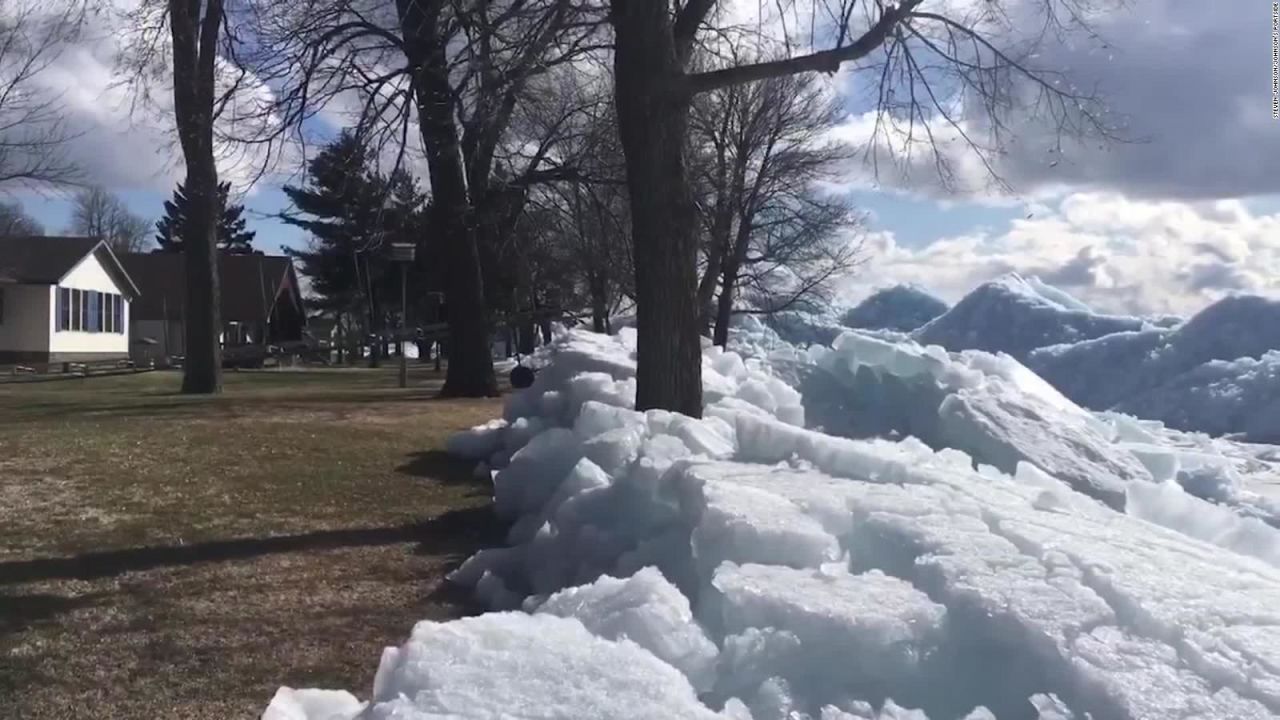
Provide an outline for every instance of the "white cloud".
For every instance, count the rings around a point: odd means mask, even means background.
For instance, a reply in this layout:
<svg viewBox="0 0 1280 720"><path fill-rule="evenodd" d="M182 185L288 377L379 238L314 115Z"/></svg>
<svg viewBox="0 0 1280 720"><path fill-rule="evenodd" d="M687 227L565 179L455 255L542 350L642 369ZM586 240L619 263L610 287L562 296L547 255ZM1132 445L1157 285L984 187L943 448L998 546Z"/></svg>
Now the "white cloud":
<svg viewBox="0 0 1280 720"><path fill-rule="evenodd" d="M57 103L69 136L66 153L79 166L85 180L116 190L155 190L167 193L183 175L183 158L173 128L171 88L158 81L151 86L147 102L142 102L117 59L131 36L123 14L129 3L117 0L86 16L86 26L78 39L65 43L58 55L34 79L32 91ZM225 146L219 153L219 173L241 191L257 176L266 159L260 150L233 150ZM271 99L271 90L251 77L244 79L231 104L245 106ZM229 68L223 68L219 79L227 83L232 75ZM161 43L160 54L167 60L167 48Z"/></svg>
<svg viewBox="0 0 1280 720"><path fill-rule="evenodd" d="M1020 197L1038 199L1083 190L1114 191L1131 196L1196 200L1232 199L1280 192L1280 176L1269 159L1280 155L1280 126L1270 117L1269 14L1264 7L1225 12L1217 4L1159 0L1093 3L1092 24L1099 38L1075 34L1058 41L1051 35L1034 56L1039 66L1067 72L1065 83L1098 90L1120 129L1124 142L1067 142L1058 153L1056 134L1027 107L1007 116L1002 152L990 154L994 169ZM901 134L877 145L882 159L878 175L862 164L848 169L851 186L896 186L940 198L952 193L971 198L1006 194L967 145L960 130L981 145L987 140L985 108L974 101L963 107L943 93L942 100L959 122L959 129L937 118L932 124L937 156L920 143L908 159ZM870 147L876 114L866 111L878 91L878 73L842 73L841 85L854 111L836 133L856 144ZM1005 0L998 4L1018 19L1043 0ZM947 188L939 184L935 161L939 155L950 165L954 180ZM1015 33L996 30L992 36L1002 46L1019 42ZM924 9L957 6L957 0L932 0ZM1039 30L1039 22L1017 25L1024 33ZM923 136L917 124L916 141Z"/></svg>
<svg viewBox="0 0 1280 720"><path fill-rule="evenodd" d="M1114 312L1158 312L1191 313L1229 292L1280 294L1280 214L1253 214L1241 203L1197 203L1129 199L1115 193L1073 193L1051 208L1042 207L1029 218L1013 220L1001 233L979 232L943 238L917 251L897 246L890 231L878 231L868 240L869 265L850 292L866 292L865 278L873 278L878 282L919 282L953 302L982 282L1009 271L1035 274L1072 292L1098 308Z"/></svg>

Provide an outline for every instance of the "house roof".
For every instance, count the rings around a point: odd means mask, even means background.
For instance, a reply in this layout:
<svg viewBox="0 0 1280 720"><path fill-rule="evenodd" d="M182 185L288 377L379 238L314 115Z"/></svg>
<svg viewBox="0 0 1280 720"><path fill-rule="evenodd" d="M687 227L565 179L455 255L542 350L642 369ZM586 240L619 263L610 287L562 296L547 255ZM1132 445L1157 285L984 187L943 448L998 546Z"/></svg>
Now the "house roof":
<svg viewBox="0 0 1280 720"><path fill-rule="evenodd" d="M268 317L278 302L292 303L301 311L301 298L293 265L289 257L252 254L224 254L219 254L219 266L221 293L221 313L223 322L259 322ZM155 252L147 254L128 254L121 256L121 262L141 289L141 297L134 304L131 313L138 319L149 320L180 319L185 302L185 276L184 257L181 253Z"/></svg>
<svg viewBox="0 0 1280 720"><path fill-rule="evenodd" d="M99 238L85 237L27 236L23 237L0 237L0 283L56 285L89 254L97 254L99 260L126 296L137 297L138 287L106 243Z"/></svg>

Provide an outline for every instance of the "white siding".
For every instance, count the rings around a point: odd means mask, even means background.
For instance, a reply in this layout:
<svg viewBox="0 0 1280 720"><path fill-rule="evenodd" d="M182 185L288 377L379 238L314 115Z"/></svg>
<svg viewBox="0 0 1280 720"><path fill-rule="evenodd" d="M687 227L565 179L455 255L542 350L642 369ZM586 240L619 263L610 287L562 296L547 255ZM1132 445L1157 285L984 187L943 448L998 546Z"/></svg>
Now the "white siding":
<svg viewBox="0 0 1280 720"><path fill-rule="evenodd" d="M59 287L96 291L121 295L125 306L122 311L125 326L123 333L71 331L57 331L57 319L54 312L47 313L51 340L48 350L53 353L109 353L127 356L129 349L129 302L123 298L123 293L103 267L95 254L89 254L61 281ZM49 307L56 308L56 287L47 288Z"/></svg>
<svg viewBox="0 0 1280 720"><path fill-rule="evenodd" d="M49 348L50 318L50 295L48 285L0 285L0 291L3 295L3 316L0 320L0 351L31 352L47 352Z"/></svg>

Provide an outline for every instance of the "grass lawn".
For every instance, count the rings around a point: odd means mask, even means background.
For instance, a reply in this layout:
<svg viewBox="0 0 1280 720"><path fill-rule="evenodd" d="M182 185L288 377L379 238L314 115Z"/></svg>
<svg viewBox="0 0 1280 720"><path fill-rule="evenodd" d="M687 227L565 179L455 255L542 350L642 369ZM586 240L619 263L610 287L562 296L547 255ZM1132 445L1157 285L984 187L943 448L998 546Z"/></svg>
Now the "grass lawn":
<svg viewBox="0 0 1280 720"><path fill-rule="evenodd" d="M179 375L168 372L0 386L0 716L18 718L256 718L279 684L352 688L367 696L381 647L402 642L415 619L456 617L472 609L441 577L471 552L502 537L489 508L487 484L472 479L470 465L447 458L442 448L449 433L500 414L500 400L436 400L440 377L415 367L410 390L399 390L394 368L228 372L222 396L201 398L178 395Z"/></svg>

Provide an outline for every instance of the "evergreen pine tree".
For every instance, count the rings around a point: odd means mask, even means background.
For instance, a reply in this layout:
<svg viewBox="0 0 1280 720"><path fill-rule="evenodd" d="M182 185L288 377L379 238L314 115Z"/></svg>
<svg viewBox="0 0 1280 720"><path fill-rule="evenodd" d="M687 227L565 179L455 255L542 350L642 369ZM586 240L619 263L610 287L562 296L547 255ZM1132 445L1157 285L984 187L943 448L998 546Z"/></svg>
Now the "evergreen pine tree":
<svg viewBox="0 0 1280 720"><path fill-rule="evenodd" d="M218 185L219 217L217 247L222 251L239 254L255 253L252 243L256 233L247 229L247 220L243 217L244 205L229 203L230 182L223 182ZM182 250L182 233L186 218L187 197L181 181L176 188L172 199L164 203L165 213L156 224L157 233L155 240L162 251L177 252Z"/></svg>
<svg viewBox="0 0 1280 720"><path fill-rule="evenodd" d="M418 260L410 274L410 310L412 323L415 306L425 302L426 291L440 285L425 269L436 266L429 261L424 240L426 198L410 174L400 170L385 178L374 170L368 149L354 134L346 130L309 163L307 183L302 187L286 186L282 188L297 210L282 216L284 222L306 230L313 236L307 250L284 250L298 261L300 272L309 278L317 307L361 319L367 333L384 330L399 312L399 275L388 259L388 243L413 242L419 245Z"/></svg>
<svg viewBox="0 0 1280 720"><path fill-rule="evenodd" d="M171 200L165 201L164 205L165 213L156 223L157 234L155 240L162 250L173 252L181 250L181 229L185 223L185 209L188 202L183 184L179 182Z"/></svg>

